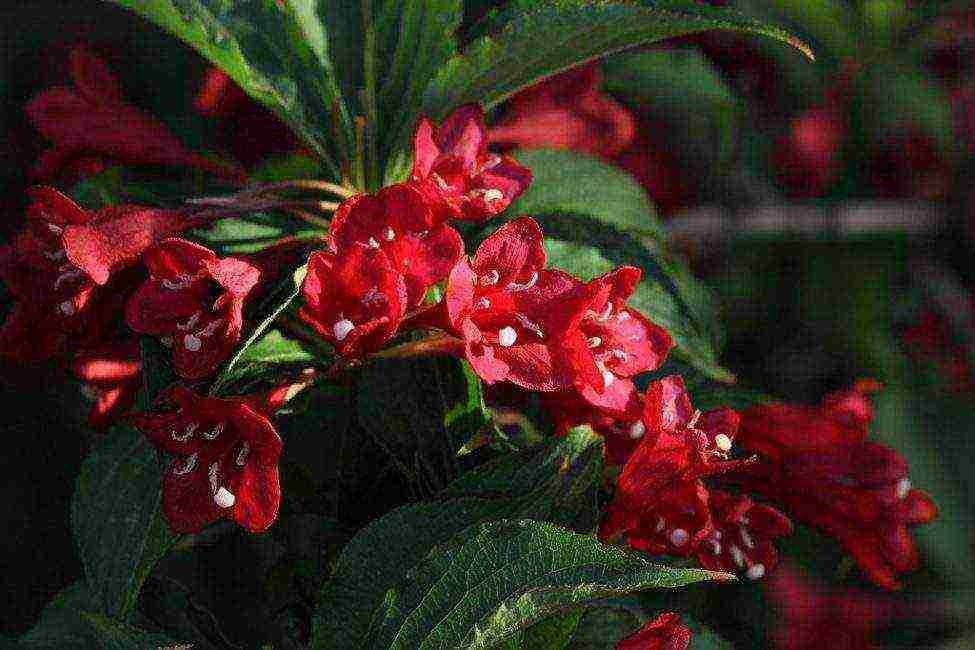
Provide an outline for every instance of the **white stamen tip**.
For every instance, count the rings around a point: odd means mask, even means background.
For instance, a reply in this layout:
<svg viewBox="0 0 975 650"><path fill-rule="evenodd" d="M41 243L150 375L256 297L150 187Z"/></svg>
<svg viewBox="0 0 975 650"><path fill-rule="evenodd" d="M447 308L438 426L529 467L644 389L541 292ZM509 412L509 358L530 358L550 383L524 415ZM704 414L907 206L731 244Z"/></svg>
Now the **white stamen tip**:
<svg viewBox="0 0 975 650"><path fill-rule="evenodd" d="M680 547L687 543L689 539L689 535L687 531L681 528L675 528L670 534L669 539L674 546Z"/></svg>
<svg viewBox="0 0 975 650"><path fill-rule="evenodd" d="M168 347L172 347L172 346L174 342L173 338L169 336L165 336L160 338L160 343L165 346Z"/></svg>
<svg viewBox="0 0 975 650"><path fill-rule="evenodd" d="M383 234L386 241L393 241L395 238L395 231L391 227L387 226L384 231Z"/></svg>
<svg viewBox="0 0 975 650"><path fill-rule="evenodd" d="M662 516L658 516L656 524L655 531L659 533L663 531L666 525L666 521Z"/></svg>
<svg viewBox="0 0 975 650"><path fill-rule="evenodd" d="M641 421L635 421L631 426L629 430L629 434L630 438L634 439L638 439L643 437L645 433L646 429L645 424Z"/></svg>
<svg viewBox="0 0 975 650"><path fill-rule="evenodd" d="M501 200L504 198L503 192L495 188L491 188L484 191L482 196L483 196L484 201L489 202Z"/></svg>
<svg viewBox="0 0 975 650"><path fill-rule="evenodd" d="M604 389L609 387L615 379L615 375L609 370L604 368L601 372L604 383Z"/></svg>
<svg viewBox="0 0 975 650"><path fill-rule="evenodd" d="M241 467L245 465L250 449L249 443L245 441L237 455L236 460L236 464Z"/></svg>
<svg viewBox="0 0 975 650"><path fill-rule="evenodd" d="M764 577L765 573L765 566L762 564L753 564L746 572L746 577L752 580L756 580Z"/></svg>
<svg viewBox="0 0 975 650"><path fill-rule="evenodd" d="M503 347L511 347L517 341L517 333L515 329L509 326L501 328L498 335L499 344Z"/></svg>
<svg viewBox="0 0 975 650"><path fill-rule="evenodd" d="M903 499L907 497L913 487L910 479L906 477L897 482L896 489L896 495L898 499Z"/></svg>
<svg viewBox="0 0 975 650"><path fill-rule="evenodd" d="M59 308L60 312L67 316L72 316L75 312L75 307L73 302L71 300L60 303Z"/></svg>
<svg viewBox="0 0 975 650"><path fill-rule="evenodd" d="M353 322L347 319L343 319L333 324L333 332L337 341L343 341L355 327Z"/></svg>
<svg viewBox="0 0 975 650"><path fill-rule="evenodd" d="M220 487L214 496L214 501L216 505L222 508L227 508L232 507L235 503L235 495L223 487Z"/></svg>
<svg viewBox="0 0 975 650"><path fill-rule="evenodd" d="M184 346L188 351L192 352L196 352L200 350L202 346L202 340L196 336L191 334L187 334L184 338Z"/></svg>
<svg viewBox="0 0 975 650"><path fill-rule="evenodd" d="M715 444L718 449L723 452L729 452L732 446L732 441L726 434L720 434L715 437Z"/></svg>
<svg viewBox="0 0 975 650"><path fill-rule="evenodd" d="M500 274L498 270L491 269L480 278L480 284L483 286L489 286L497 283L500 278Z"/></svg>
<svg viewBox="0 0 975 650"><path fill-rule="evenodd" d="M380 246L378 242L375 238L371 237L367 240L366 245L371 248L379 248Z"/></svg>
<svg viewBox="0 0 975 650"><path fill-rule="evenodd" d="M602 340L599 336L595 336L588 339L588 348L593 349L598 348L602 344Z"/></svg>

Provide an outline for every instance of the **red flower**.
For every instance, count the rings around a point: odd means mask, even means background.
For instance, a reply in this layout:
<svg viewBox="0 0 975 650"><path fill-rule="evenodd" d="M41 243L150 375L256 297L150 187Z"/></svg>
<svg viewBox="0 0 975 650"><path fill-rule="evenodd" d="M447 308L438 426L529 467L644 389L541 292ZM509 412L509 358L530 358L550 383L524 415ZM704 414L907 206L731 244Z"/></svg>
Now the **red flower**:
<svg viewBox="0 0 975 650"><path fill-rule="evenodd" d="M532 177L531 171L507 156L501 156L487 152L487 137L483 109L477 104L468 104L457 109L436 128L425 117L418 125L414 139L414 162L411 181L443 218L455 218L478 220L500 213L528 187Z"/></svg>
<svg viewBox="0 0 975 650"><path fill-rule="evenodd" d="M142 372L141 353L138 338L133 336L123 340L103 345L98 348L82 352L76 355L72 364L74 374L93 388L96 394L95 402L89 414L88 422L93 428L102 429L133 405L142 383Z"/></svg>
<svg viewBox="0 0 975 650"><path fill-rule="evenodd" d="M681 623L679 614L672 612L661 613L656 619L647 623L633 634L619 641L615 646L616 650L686 650L690 642L691 630Z"/></svg>
<svg viewBox="0 0 975 650"><path fill-rule="evenodd" d="M778 650L818 650L825 648L848 650L873 650L885 647L878 637L880 632L893 621L919 615L926 607L919 606L916 598L909 603L899 603L888 597L849 588L828 585L801 573L797 567L787 562L766 582L767 594L779 616L771 636L774 647ZM929 618L933 612L923 612L924 617Z"/></svg>
<svg viewBox="0 0 975 650"><path fill-rule="evenodd" d="M173 345L173 365L178 375L190 379L198 379L213 373L219 365L229 357L239 341L243 324L243 307L245 300L260 278L260 271L248 262L237 258L221 258L205 247L180 239L167 239L145 253L144 259L151 276L129 300L126 311L127 325L136 332L163 337Z"/></svg>
<svg viewBox="0 0 975 650"><path fill-rule="evenodd" d="M912 487L906 462L896 451L885 445L866 440L866 425L872 413L864 408L862 391L853 391L828 398L819 409L781 404L753 406L743 414L740 442L744 448L762 453L768 460L749 467L742 475L743 485L750 492L765 496L781 507L791 517L819 528L839 541L873 582L888 589L899 588L898 574L915 569L918 562L918 552L907 526L928 522L937 516L937 508L928 495Z"/></svg>
<svg viewBox="0 0 975 650"><path fill-rule="evenodd" d="M118 81L102 60L80 46L70 53L70 64L74 87L54 87L38 93L26 106L27 115L34 125L55 146L43 154L33 172L37 178L55 177L63 167L74 160L95 155L134 164L189 166L237 177L239 172L186 150L177 138L160 121L125 101Z"/></svg>
<svg viewBox="0 0 975 650"><path fill-rule="evenodd" d="M381 249L353 244L338 254L330 252L316 252L311 256L302 290L306 304L300 309L300 316L337 349L345 358L355 358L377 350L395 334L405 314L407 303L407 288L403 277L393 269L386 255Z"/></svg>
<svg viewBox="0 0 975 650"><path fill-rule="evenodd" d="M571 355L585 351L585 341L577 327L592 299L591 293L581 281L561 271L543 269L546 257L539 225L528 216L504 224L480 245L473 260L462 259L452 270L448 279L445 304L450 327L464 339L466 357L480 376L489 383L506 380L532 390L548 391L565 390L573 385L574 365Z"/></svg>
<svg viewBox="0 0 975 650"><path fill-rule="evenodd" d="M418 191L406 184L397 184L384 188L374 195L359 194L343 202L337 211L331 225L331 233L335 244L340 252L351 246L360 245L382 249L394 270L402 275L407 289L408 307L419 305L429 287L445 278L464 252L464 245L458 233L451 227L436 219Z"/></svg>
<svg viewBox="0 0 975 650"><path fill-rule="evenodd" d="M574 361L585 366L576 373L576 386L582 397L599 408L621 414L628 410L636 395L636 390L630 378L639 373L658 368L674 344L668 332L635 309L626 306L626 301L635 289L642 275L642 270L625 265L589 282L595 297L579 326L587 340L587 351L574 355ZM593 365L599 371L595 374L589 370Z"/></svg>
<svg viewBox="0 0 975 650"><path fill-rule="evenodd" d="M704 413L693 410L680 376L670 376L652 383L647 390L643 421L645 432L638 447L626 462L618 479L615 496L600 527L600 537L607 538L625 532L630 546L655 554L689 555L714 531L709 504L709 494L701 478L738 468L743 462L725 460L738 427L738 413L723 407Z"/></svg>
<svg viewBox="0 0 975 650"><path fill-rule="evenodd" d="M59 192L47 186L28 189L30 200L25 228L14 236L13 241L0 249L0 275L18 302L0 332L0 349L6 355L21 359L43 359L62 354L70 348L90 344L98 340L101 328L113 314L124 291L118 285L100 290L98 286L107 284L117 272L133 265L153 242L187 227L193 221L182 212L127 205L110 207L97 211L87 211Z"/></svg>
<svg viewBox="0 0 975 650"><path fill-rule="evenodd" d="M771 540L792 533L792 524L786 516L771 506L754 503L748 496L739 496L713 489L710 493L710 504L714 528L697 549L697 559L707 569L735 572L744 570L747 577L754 580L762 578L772 572L778 562L778 553Z"/></svg>
<svg viewBox="0 0 975 650"><path fill-rule="evenodd" d="M277 517L281 496L278 465L282 442L269 419L274 407L264 396L238 397L223 399L198 396L177 384L166 395L177 406L175 411L156 414L136 414L133 423L160 449L176 456L164 473L163 511L173 532L194 533L222 517L231 517L249 531L260 532L267 529Z"/></svg>
<svg viewBox="0 0 975 650"><path fill-rule="evenodd" d="M490 142L508 146L565 148L610 158L627 148L635 136L636 122L629 110L601 91L601 73L598 64L591 64L557 75L521 92L511 99L503 119L489 130Z"/></svg>

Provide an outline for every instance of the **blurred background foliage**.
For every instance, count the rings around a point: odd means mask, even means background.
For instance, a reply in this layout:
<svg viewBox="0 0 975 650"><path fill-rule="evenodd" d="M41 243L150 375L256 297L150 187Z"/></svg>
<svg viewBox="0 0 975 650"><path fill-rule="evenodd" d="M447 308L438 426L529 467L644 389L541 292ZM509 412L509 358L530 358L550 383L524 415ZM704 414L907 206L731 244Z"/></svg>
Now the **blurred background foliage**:
<svg viewBox="0 0 975 650"><path fill-rule="evenodd" d="M611 161L638 179L696 272L719 296L726 341L722 365L736 373L740 384L789 400L811 403L861 377L875 377L887 387L878 397L877 436L910 459L914 484L930 492L941 508L940 519L916 532L926 558L901 595L878 595L850 568L834 543L806 529L792 538L784 554L799 559L793 590L738 585L693 587L679 596L705 606L720 633L739 647L825 647L777 637L788 625L837 626L850 632L831 637L838 647L974 647L970 624L975 620L975 376L975 268L971 263L975 237L975 9L970 2L914 2L907 0L733 0L716 2L781 22L809 40L818 54L815 65L779 45L746 36L712 33L613 56L582 79L575 72L519 96L493 114L498 146L553 146L579 149ZM4 237L20 223L27 169L45 145L24 115L23 106L36 91L67 81L66 53L81 41L104 57L121 78L128 99L164 121L190 148L265 166L303 164L283 126L218 80L198 56L144 21L105 3L76 0L24 0L0 5L2 128L0 179ZM4 575L0 632L13 635L30 628L45 602L83 572L64 524L80 461L91 440L84 426L85 398L60 374L46 368L4 368L0 378L5 452L0 458ZM214 647L246 647L248 618L272 615L285 640L302 607L309 607L328 560L311 549L336 548L349 534L286 509L272 536L225 535L201 557L174 553L165 569L182 581L149 578L139 615L178 618L186 630L205 630ZM633 630L641 603L622 602L584 617L572 647L606 647L585 635L600 624ZM295 463L285 467L286 494L298 499L315 499L317 479ZM274 612L252 613L244 599L250 589L281 595ZM580 117L578 133L567 118L554 129L538 118L540 106ZM832 621L818 622L782 594L836 614ZM504 2L471 2L465 27ZM243 563L255 568L226 586L213 581ZM385 488L391 496L401 488L390 474ZM221 631L212 617L240 624Z"/></svg>

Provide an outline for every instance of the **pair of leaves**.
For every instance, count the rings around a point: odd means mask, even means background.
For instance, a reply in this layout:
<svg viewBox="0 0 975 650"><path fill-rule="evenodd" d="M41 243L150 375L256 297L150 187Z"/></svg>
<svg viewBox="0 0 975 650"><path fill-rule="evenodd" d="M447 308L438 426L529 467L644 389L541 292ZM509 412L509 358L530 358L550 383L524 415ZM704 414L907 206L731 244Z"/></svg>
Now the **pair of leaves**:
<svg viewBox="0 0 975 650"><path fill-rule="evenodd" d="M683 0L647 1L641 3L576 0L557 2L515 1L477 30L485 33L458 54L453 34L463 15L459 0L420 3L403 0L343 3L332 0L250 0L233 4L215 0L112 0L176 35L230 75L249 95L279 115L319 155L337 178L350 173L351 162L368 155L370 186L381 178L379 167L391 160L385 179L397 178L407 167L409 135L422 111L439 119L464 102L480 102L488 108L544 77L623 49L709 29L727 29L763 35L788 43L808 53L808 48L791 34L728 9L711 7ZM363 116L363 151L357 153L356 116Z"/></svg>
<svg viewBox="0 0 975 650"><path fill-rule="evenodd" d="M660 566L551 523L522 517L552 515L555 511L589 508L595 513L594 488L602 466L601 439L587 429L577 429L563 440L549 441L528 452L497 460L460 478L442 494L448 500L403 506L364 528L340 555L332 580L326 584L315 620L313 648L360 648L491 647L557 611L604 596L650 588L675 587L716 576L708 572Z"/></svg>

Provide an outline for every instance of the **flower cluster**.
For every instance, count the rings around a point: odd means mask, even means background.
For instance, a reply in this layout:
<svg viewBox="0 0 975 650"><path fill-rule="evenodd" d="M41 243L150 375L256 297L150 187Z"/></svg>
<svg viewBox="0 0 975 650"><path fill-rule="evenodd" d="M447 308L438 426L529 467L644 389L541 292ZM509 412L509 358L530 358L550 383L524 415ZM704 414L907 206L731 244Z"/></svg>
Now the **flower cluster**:
<svg viewBox="0 0 975 650"><path fill-rule="evenodd" d="M669 333L629 303L641 280L642 270L626 265L587 280L548 265L543 231L529 215L506 220L470 254L452 220L483 221L504 211L531 184L532 172L508 157L490 153L482 108L467 104L436 125L424 118L415 132L413 169L407 181L345 198L308 262L298 315L350 365L378 353L398 335L418 330L438 331L403 346L462 356L485 383L505 382L540 394L560 434L581 423L604 435L607 459L620 467L614 497L598 529L603 540L620 538L645 553L691 557L704 567L762 578L778 563L774 541L792 532L791 517L835 535L877 584L895 588L897 574L914 567L917 554L906 526L930 520L936 512L929 498L911 487L905 462L893 450L865 439L872 413L865 386L830 397L819 409L766 403L740 413L728 408L697 411L680 376L663 376L641 392L633 378L661 367L675 344ZM155 337L172 351L172 368L182 381L166 390L150 411L128 416L169 458L164 480L164 511L173 531L192 532L227 516L250 531L263 531L275 520L280 504L278 461L283 446L271 419L295 385L285 382L270 392L225 398L200 391L239 347L249 308L280 268L298 265L289 250L270 248L256 254L224 257L179 235L205 221L206 209L167 210L126 204L89 212L50 187L31 189L27 225L0 253L0 275L17 301L0 332L0 354L20 359L62 359L97 392L90 420L100 427L131 408L143 368L137 335ZM674 614L665 614L622 643L621 647L685 647L690 634ZM75 54L78 86L106 83L106 73L93 58ZM733 456L734 444L752 457Z"/></svg>

